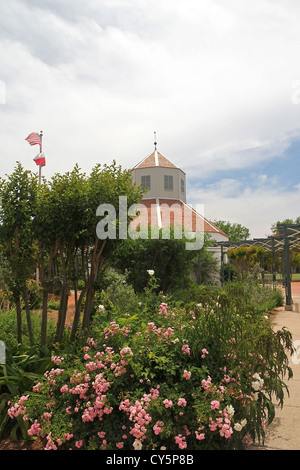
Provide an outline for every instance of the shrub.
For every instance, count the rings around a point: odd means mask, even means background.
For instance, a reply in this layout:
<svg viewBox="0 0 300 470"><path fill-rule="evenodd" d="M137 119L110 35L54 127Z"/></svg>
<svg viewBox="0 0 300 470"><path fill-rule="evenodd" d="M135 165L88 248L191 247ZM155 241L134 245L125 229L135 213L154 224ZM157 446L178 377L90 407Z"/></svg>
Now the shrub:
<svg viewBox="0 0 300 470"><path fill-rule="evenodd" d="M7 312L0 312L0 340L4 342L12 351L20 351L17 339L17 325L16 310L11 310ZM39 313L32 313L31 318L33 334L33 339L34 345L38 345L40 342L41 318ZM26 319L25 312L22 312L22 330L23 352L31 348ZM55 325L52 319L50 318L47 329L47 345L50 346L53 342L55 331Z"/></svg>
<svg viewBox="0 0 300 470"><path fill-rule="evenodd" d="M6 360L5 364L0 364L0 437L8 421L9 417L7 413L10 401L14 399L15 396L23 393L30 389L36 381L46 370L50 361L50 355L49 350L45 347L35 347L30 349L27 353L23 353L19 347L19 354L15 350L13 354L9 346L6 350ZM21 430L24 439L28 437L26 432L28 428L27 423L19 417L11 430L11 437L16 438L18 430Z"/></svg>
<svg viewBox="0 0 300 470"><path fill-rule="evenodd" d="M285 386L283 379L291 374L285 349L292 350L291 334L284 329L274 334L269 321L262 315L251 316L247 313L241 312L224 297L204 306L198 305L194 310L170 309L165 303L161 303L159 310L146 312L142 315L126 316L110 322L103 327L92 328L90 337L79 355L75 357L63 355L52 357L53 366L33 388L32 393L16 399L9 409L10 418L17 419L21 416L28 424L28 435L44 437L46 449L131 449L135 448L152 449L242 449L249 440L263 440L266 425L274 418L273 395L283 404Z"/></svg>
<svg viewBox="0 0 300 470"><path fill-rule="evenodd" d="M274 289L269 285L262 285L253 275L249 274L242 279L237 279L230 283L224 285L224 290L230 297L232 305L233 304L241 310L250 312L253 314L259 314L272 311L277 307L283 305L283 293L278 289Z"/></svg>

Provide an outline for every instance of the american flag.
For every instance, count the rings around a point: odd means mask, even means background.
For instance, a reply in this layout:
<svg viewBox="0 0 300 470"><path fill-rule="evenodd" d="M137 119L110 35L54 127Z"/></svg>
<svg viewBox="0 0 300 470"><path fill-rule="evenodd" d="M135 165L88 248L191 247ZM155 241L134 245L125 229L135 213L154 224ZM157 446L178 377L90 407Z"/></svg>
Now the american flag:
<svg viewBox="0 0 300 470"><path fill-rule="evenodd" d="M32 132L32 133L28 135L28 137L24 140L27 140L31 146L34 145L39 144L41 149L41 140L39 134Z"/></svg>

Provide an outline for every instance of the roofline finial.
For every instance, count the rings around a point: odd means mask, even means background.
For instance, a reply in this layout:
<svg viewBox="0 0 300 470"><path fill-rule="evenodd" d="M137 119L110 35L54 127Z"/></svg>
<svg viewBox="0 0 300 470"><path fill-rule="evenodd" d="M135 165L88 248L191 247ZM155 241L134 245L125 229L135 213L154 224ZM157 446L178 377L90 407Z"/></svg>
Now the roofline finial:
<svg viewBox="0 0 300 470"><path fill-rule="evenodd" d="M154 131L154 140L155 150L157 150L157 146L156 135L156 131Z"/></svg>

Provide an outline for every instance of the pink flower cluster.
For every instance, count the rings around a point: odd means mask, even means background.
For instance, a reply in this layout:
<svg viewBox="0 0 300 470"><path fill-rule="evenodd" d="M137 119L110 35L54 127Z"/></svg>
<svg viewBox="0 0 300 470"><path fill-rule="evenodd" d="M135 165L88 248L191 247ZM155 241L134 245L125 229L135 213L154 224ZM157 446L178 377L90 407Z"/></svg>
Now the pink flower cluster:
<svg viewBox="0 0 300 470"><path fill-rule="evenodd" d="M129 334L130 330L130 326L125 326L121 328L120 329L120 325L114 321L112 323L111 321L109 327L105 328L104 331L104 336L106 340L110 337L112 337L117 334L121 334L122 336L126 336Z"/></svg>
<svg viewBox="0 0 300 470"><path fill-rule="evenodd" d="M28 435L31 436L40 435L42 431L40 424L39 424L36 419L28 431Z"/></svg>
<svg viewBox="0 0 300 470"><path fill-rule="evenodd" d="M160 306L159 313L160 315L164 315L166 318L168 314L167 309L167 304L165 303L161 303Z"/></svg>
<svg viewBox="0 0 300 470"><path fill-rule="evenodd" d="M184 449L188 447L187 446L186 437L181 434L178 434L180 435L175 436L175 443L178 444L178 445L180 449Z"/></svg>
<svg viewBox="0 0 300 470"><path fill-rule="evenodd" d="M188 344L184 344L182 347L182 349L183 353L189 356L190 356L190 348Z"/></svg>
<svg viewBox="0 0 300 470"><path fill-rule="evenodd" d="M165 406L165 408L169 408L172 407L173 403L171 400L165 399L163 402Z"/></svg>
<svg viewBox="0 0 300 470"><path fill-rule="evenodd" d="M132 351L130 347L124 347L120 352L120 354L123 359L128 355L132 357L133 355Z"/></svg>
<svg viewBox="0 0 300 470"><path fill-rule="evenodd" d="M205 433L200 433L199 430L200 432L200 427L197 432L196 430L195 433L196 439L200 441L200 440L204 440L205 438ZM204 428L203 425L201 431Z"/></svg>
<svg viewBox="0 0 300 470"><path fill-rule="evenodd" d="M190 372L185 369L183 375L183 377L187 380L189 380L191 376L191 372Z"/></svg>
<svg viewBox="0 0 300 470"><path fill-rule="evenodd" d="M63 357L55 356L51 356L51 362L56 363L54 364L59 365L64 359Z"/></svg>
<svg viewBox="0 0 300 470"><path fill-rule="evenodd" d="M226 409L222 410L224 411L219 410L219 417L218 417L214 419L211 417L209 419L209 427L210 431L214 431L219 430L219 434L221 437L225 437L226 439L230 438L233 433L233 431L228 413ZM219 409L219 406L215 407L211 409Z"/></svg>
<svg viewBox="0 0 300 470"><path fill-rule="evenodd" d="M18 402L8 409L8 415L9 415L11 419L15 418L20 415L23 416L23 420L25 420L27 419L25 414L26 412L26 407L24 404L28 399L29 395L25 395L27 396L21 396Z"/></svg>
<svg viewBox="0 0 300 470"><path fill-rule="evenodd" d="M140 402L139 400L135 401L134 405L131 405L129 399L126 399L121 402L118 409L125 411L128 416L129 416L129 420L133 422L134 426L130 428L130 434L141 442L146 439L147 426L148 426L152 419L147 410L151 402L156 400L159 396L159 392L158 387L156 389L152 388L149 394L144 394ZM157 426L155 429L157 430Z"/></svg>
<svg viewBox="0 0 300 470"><path fill-rule="evenodd" d="M201 384L205 391L209 392L211 388L212 384L212 380L210 376L208 376L207 380L203 379L201 382Z"/></svg>
<svg viewBox="0 0 300 470"><path fill-rule="evenodd" d="M180 397L178 400L177 404L178 406L182 406L186 407L187 403L187 402L184 398Z"/></svg>
<svg viewBox="0 0 300 470"><path fill-rule="evenodd" d="M205 358L205 354L206 355L210 353L206 350L208 349L203 348L202 351L202 353L201 358Z"/></svg>
<svg viewBox="0 0 300 470"><path fill-rule="evenodd" d="M163 430L164 422L161 421L157 421L155 425L153 426L153 430L155 434L156 435L160 434Z"/></svg>
<svg viewBox="0 0 300 470"><path fill-rule="evenodd" d="M145 332L146 335L151 335L149 334L154 333L158 339L168 340L168 339L172 338L172 337L174 333L174 329L170 327L166 328L167 329L161 328L157 328L154 322L149 322L147 326L147 330Z"/></svg>

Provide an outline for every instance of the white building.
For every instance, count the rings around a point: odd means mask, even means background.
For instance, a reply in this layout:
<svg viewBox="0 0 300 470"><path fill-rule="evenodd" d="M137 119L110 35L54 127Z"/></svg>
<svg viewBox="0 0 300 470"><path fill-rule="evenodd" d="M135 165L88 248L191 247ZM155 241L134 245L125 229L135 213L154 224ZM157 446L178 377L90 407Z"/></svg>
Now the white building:
<svg viewBox="0 0 300 470"><path fill-rule="evenodd" d="M195 209L186 203L186 174L157 150L155 145L155 151L145 158L131 169L134 184L141 185L148 189L141 202L141 210L140 215L135 221L136 224L152 226L157 226L163 228L172 225L179 225L187 232L195 233L199 231L209 234L216 242L229 240L228 236L210 222Z"/></svg>

